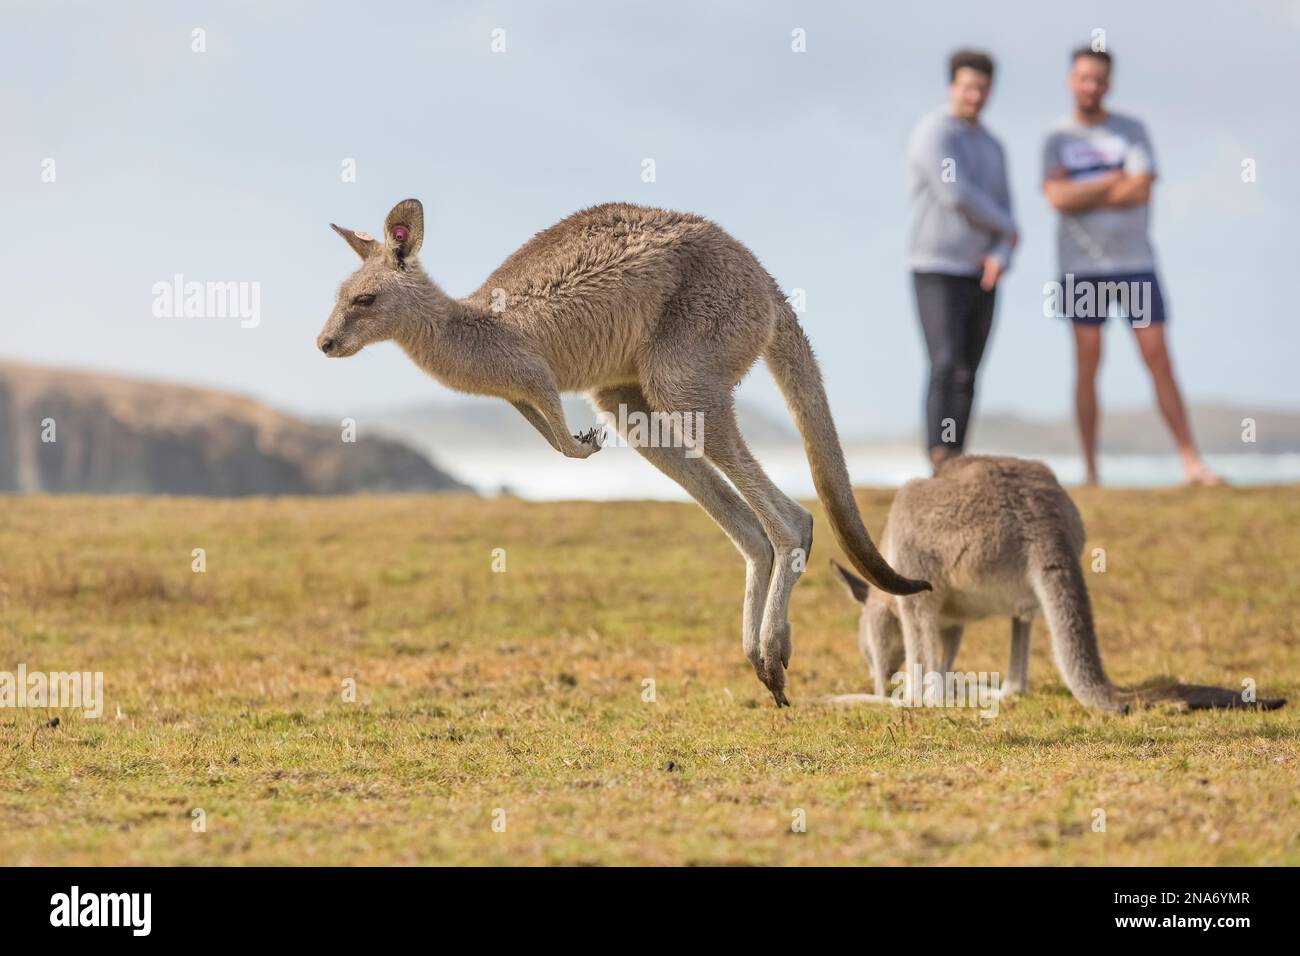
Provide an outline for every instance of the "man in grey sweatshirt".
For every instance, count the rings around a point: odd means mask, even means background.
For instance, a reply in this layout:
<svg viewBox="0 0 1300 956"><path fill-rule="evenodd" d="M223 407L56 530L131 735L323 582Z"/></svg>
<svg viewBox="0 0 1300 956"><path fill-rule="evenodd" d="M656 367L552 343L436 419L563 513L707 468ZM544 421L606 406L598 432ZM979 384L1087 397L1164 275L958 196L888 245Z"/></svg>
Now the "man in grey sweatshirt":
<svg viewBox="0 0 1300 956"><path fill-rule="evenodd" d="M1007 269L1019 234L1012 211L1002 146L978 121L988 99L994 68L992 58L978 51L959 50L950 57L949 105L924 117L913 131L908 148L909 188L912 210L908 261L912 272L917 307L931 365L925 407L928 450L933 464L963 450L974 396L975 379L993 321L997 281Z"/></svg>

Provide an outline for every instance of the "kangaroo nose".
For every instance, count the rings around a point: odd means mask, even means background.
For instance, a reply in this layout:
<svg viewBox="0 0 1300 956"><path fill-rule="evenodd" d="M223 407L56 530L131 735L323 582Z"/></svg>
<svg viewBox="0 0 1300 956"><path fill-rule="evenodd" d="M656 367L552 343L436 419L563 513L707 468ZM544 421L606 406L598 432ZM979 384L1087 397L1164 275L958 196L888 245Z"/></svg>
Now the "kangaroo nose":
<svg viewBox="0 0 1300 956"><path fill-rule="evenodd" d="M335 343L332 338L325 338L320 343L320 348L324 353L328 354L334 349Z"/></svg>

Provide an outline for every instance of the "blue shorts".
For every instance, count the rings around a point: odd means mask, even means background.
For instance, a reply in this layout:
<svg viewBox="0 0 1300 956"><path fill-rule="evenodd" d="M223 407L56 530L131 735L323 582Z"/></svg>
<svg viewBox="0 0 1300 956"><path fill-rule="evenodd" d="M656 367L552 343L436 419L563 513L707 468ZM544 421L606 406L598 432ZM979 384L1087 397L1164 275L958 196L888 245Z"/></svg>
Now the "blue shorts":
<svg viewBox="0 0 1300 956"><path fill-rule="evenodd" d="M1057 315L1080 325L1101 326L1112 313L1128 320L1131 326L1140 328L1152 324L1166 323L1166 311L1160 284L1155 272L1087 276L1068 275L1060 279L1061 294Z"/></svg>

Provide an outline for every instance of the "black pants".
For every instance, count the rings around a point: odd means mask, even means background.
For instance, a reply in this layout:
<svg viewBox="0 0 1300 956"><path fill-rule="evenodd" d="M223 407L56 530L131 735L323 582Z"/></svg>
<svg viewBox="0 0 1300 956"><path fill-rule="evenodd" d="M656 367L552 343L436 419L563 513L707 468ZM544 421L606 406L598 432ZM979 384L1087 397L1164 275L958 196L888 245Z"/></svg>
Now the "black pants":
<svg viewBox="0 0 1300 956"><path fill-rule="evenodd" d="M913 276L918 312L930 359L930 373L925 405L925 414L928 448L943 447L957 454L963 450L974 396L976 375L992 325L996 292L981 289L978 277L917 272Z"/></svg>

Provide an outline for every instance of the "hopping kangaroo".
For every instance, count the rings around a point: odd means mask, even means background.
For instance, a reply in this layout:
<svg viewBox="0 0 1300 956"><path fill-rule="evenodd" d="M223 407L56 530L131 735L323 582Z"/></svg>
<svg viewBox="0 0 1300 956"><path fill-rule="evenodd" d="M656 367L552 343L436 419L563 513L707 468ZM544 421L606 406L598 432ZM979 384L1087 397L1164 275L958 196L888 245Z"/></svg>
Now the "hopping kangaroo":
<svg viewBox="0 0 1300 956"><path fill-rule="evenodd" d="M561 392L585 391L596 408L622 422L634 412L703 422L702 457L676 448L638 447L639 453L685 489L727 534L747 561L742 630L744 652L779 706L787 704L784 671L792 654L788 600L812 547L812 515L773 485L749 451L735 423L732 390L760 356L765 358L803 437L817 492L839 543L859 573L878 588L897 594L916 593L929 584L897 575L875 549L858 511L810 343L774 281L745 246L700 216L626 204L605 204L581 211L538 234L510 256L475 292L463 299L449 298L415 262L423 237L423 206L411 198L389 212L382 239L332 226L364 262L344 283L316 344L329 357L351 356L368 344L393 339L423 371L455 390L507 399L563 455L583 459L601 449L597 430L571 435L561 410Z"/></svg>
<svg viewBox="0 0 1300 956"><path fill-rule="evenodd" d="M907 674L951 673L966 623L993 616L1011 617L1011 651L1004 696L1027 692L1031 623L1040 608L1047 622L1056 663L1070 691L1083 705L1115 713L1164 702L1183 703L1190 709L1256 707L1231 689L1180 684L1137 691L1120 690L1111 683L1102 666L1091 606L1079 560L1085 541L1084 525L1072 501L1045 464L1011 458L958 456L941 463L934 478L909 482L896 495L880 542L885 556L899 572L922 575L933 583L933 591L900 601L868 587L867 583L833 562L855 599L862 604L858 645L871 666L878 697L886 694L886 680L907 665ZM1272 710L1285 700L1259 700L1257 706ZM841 702L858 702L865 695L846 695ZM942 644L942 661L936 661L936 644Z"/></svg>

